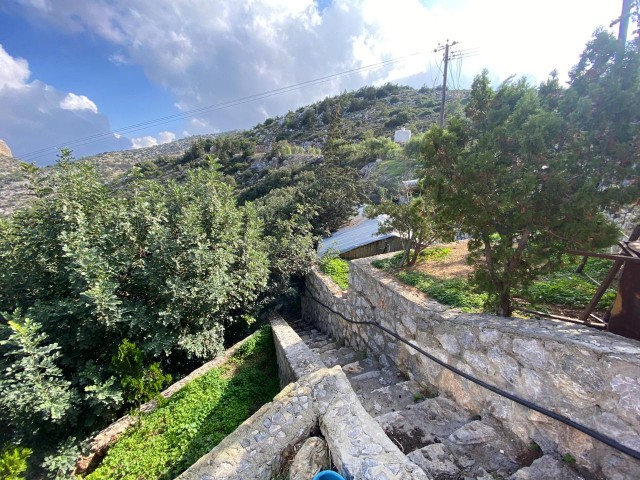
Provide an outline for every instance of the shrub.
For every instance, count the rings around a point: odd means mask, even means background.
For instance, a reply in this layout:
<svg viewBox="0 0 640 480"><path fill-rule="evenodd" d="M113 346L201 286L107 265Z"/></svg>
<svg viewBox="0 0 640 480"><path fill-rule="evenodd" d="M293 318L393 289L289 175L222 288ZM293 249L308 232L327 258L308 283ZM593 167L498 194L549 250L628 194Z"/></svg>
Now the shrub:
<svg viewBox="0 0 640 480"><path fill-rule="evenodd" d="M340 288L345 289L349 288L349 265L347 261L338 257L337 255L332 252L327 252L320 261L319 265L322 272L329 276Z"/></svg>
<svg viewBox="0 0 640 480"><path fill-rule="evenodd" d="M21 474L27 470L27 461L32 452L30 449L26 448L12 446L10 447L5 447L0 453L0 478L4 480L21 480L24 478Z"/></svg>

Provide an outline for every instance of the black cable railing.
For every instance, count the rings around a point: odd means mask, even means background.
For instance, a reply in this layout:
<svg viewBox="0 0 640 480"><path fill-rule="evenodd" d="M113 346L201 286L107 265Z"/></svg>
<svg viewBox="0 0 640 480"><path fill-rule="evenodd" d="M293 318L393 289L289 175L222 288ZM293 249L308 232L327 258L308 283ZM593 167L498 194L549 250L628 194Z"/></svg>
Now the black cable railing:
<svg viewBox="0 0 640 480"><path fill-rule="evenodd" d="M574 428L614 449L634 458L640 461L640 451L631 448L626 446L614 439L577 422L567 417L513 394L464 372L453 366L448 364L427 352L418 346L403 338L391 330L376 323L371 321L358 321L349 319L317 298L306 289L306 294L313 300L320 305L349 323L360 325L370 325L383 331L397 340L409 346L432 361L444 368L492 392L544 415L554 419ZM375 305L370 307L375 310Z"/></svg>

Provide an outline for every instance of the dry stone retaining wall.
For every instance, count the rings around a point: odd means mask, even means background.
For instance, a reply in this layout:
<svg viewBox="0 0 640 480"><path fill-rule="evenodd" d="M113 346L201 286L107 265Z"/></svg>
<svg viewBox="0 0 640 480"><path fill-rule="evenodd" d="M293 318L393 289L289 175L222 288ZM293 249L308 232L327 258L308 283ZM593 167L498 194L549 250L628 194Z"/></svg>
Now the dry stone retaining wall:
<svg viewBox="0 0 640 480"><path fill-rule="evenodd" d="M303 300L303 315L323 330L356 349L369 351L383 362L391 361L415 380L431 383L450 396L463 407L483 415L491 415L525 442L536 441L546 452L570 453L582 468L608 479L638 478L639 462L566 425L508 400L454 374L373 326L349 324L313 300L313 296L351 320L372 321L387 328L441 360L469 374L598 431L636 450L640 450L640 343L611 334L572 324L543 320L506 319L489 315L467 314L432 301L370 265L371 259L351 261L350 288L344 293L327 277L314 270L307 277L307 292Z"/></svg>

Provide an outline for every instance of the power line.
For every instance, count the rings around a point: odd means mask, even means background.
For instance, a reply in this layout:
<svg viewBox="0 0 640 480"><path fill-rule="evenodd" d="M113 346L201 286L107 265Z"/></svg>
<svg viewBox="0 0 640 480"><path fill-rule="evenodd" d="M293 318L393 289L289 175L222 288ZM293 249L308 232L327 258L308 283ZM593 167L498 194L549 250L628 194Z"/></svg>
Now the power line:
<svg viewBox="0 0 640 480"><path fill-rule="evenodd" d="M15 155L19 158L30 160L49 155L51 151L64 147L76 147L86 145L116 135L122 135L191 117L204 113L231 107L267 98L285 93L301 88L320 84L346 76L374 69L393 64L406 59L426 53L424 52L417 52L411 54L325 76L251 95L211 105L201 107L187 111L150 120L108 131L49 146L20 155Z"/></svg>

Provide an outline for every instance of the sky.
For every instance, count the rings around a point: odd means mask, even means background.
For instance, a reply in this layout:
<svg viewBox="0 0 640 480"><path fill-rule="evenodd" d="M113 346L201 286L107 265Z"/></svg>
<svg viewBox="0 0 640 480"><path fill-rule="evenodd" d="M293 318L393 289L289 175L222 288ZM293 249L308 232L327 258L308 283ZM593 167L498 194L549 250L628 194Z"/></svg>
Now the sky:
<svg viewBox="0 0 640 480"><path fill-rule="evenodd" d="M150 146L191 135L248 128L269 118L347 90L390 82L420 87L441 85L442 53L432 52L440 43L453 42L463 58L452 62L449 86L466 88L483 68L487 68L495 85L512 75L525 76L535 85L556 68L564 81L597 26L607 27L620 13L622 0L263 0L0 0L0 138L8 144L16 157L42 165L54 163L59 146L71 146L77 158L106 151ZM355 72L296 88L284 88L350 70ZM235 102L240 99L283 88L283 93Z"/></svg>

